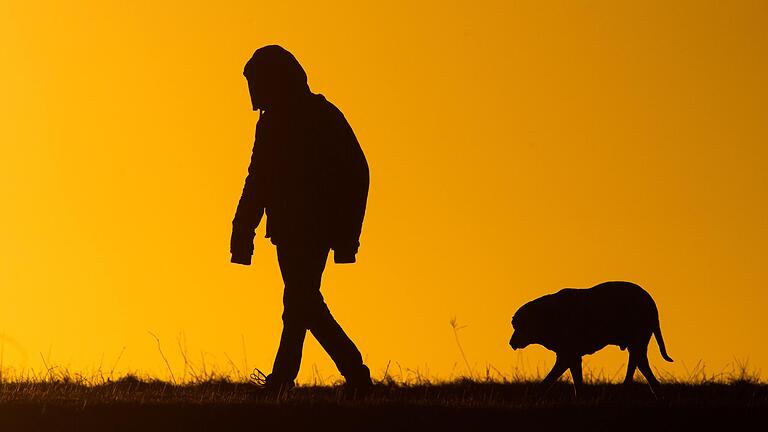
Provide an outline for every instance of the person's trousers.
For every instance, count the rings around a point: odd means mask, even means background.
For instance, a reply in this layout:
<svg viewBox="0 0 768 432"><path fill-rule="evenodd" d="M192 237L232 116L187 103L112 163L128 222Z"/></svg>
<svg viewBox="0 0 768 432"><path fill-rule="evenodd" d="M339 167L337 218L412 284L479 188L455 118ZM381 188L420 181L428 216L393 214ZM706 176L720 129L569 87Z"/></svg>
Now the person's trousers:
<svg viewBox="0 0 768 432"><path fill-rule="evenodd" d="M283 295L284 311L282 316L283 328L279 347L274 364L271 379L280 382L294 381L298 375L306 331L309 330L335 363L341 374L349 381L366 372L364 368L361 353L333 317L320 292L321 280L329 252L329 247L301 245L297 246L277 245L277 253L279 265L285 286Z"/></svg>

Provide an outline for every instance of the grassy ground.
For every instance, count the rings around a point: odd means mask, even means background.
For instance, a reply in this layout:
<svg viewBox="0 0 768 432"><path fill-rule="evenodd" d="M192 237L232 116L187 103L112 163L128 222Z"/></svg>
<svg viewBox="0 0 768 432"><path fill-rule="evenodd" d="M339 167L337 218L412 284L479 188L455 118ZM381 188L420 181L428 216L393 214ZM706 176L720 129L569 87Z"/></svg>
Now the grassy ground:
<svg viewBox="0 0 768 432"><path fill-rule="evenodd" d="M261 394L254 385L223 380L180 385L129 378L94 385L66 380L0 383L0 430L104 431L153 430L177 431L267 430L479 430L529 428L552 430L564 427L583 430L629 429L634 430L722 430L755 425L755 430L762 430L768 417L768 385L752 381L681 383L666 383L662 398L655 398L643 383L627 388L614 384L592 384L576 399L569 384L561 381L543 397L534 382L481 382L464 380L447 383L402 385L393 382L379 383L367 398L347 400L339 386L300 386L282 398Z"/></svg>

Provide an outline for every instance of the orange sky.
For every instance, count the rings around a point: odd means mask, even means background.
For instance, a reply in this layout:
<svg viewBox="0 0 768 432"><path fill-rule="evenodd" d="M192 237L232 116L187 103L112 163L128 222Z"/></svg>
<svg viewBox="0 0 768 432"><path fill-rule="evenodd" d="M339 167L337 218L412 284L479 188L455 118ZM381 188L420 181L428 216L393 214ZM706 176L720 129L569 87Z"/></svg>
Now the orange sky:
<svg viewBox="0 0 768 432"><path fill-rule="evenodd" d="M4 368L42 369L43 361L86 373L111 367L124 348L116 369L167 376L151 332L159 337L177 377L184 368L177 341L182 334L194 365L230 370L229 358L244 370L243 339L249 368L270 369L280 332L281 284L273 247L259 237L252 267L229 265L230 224L246 172L257 115L250 108L242 67L256 47L277 42L292 51L307 70L312 89L327 96L346 114L366 153L373 176L358 265L328 267L323 287L328 302L378 377L390 362L435 378L467 373L448 321L455 316L463 326L460 339L475 374L490 365L508 375L517 367L546 370L555 356L538 346L515 352L507 346L512 313L525 301L564 287L587 287L606 280L634 280L656 298L672 364L664 364L653 341L649 350L652 364L684 378L700 359L713 374L739 358L765 371L768 355L761 333L767 328L768 232L768 86L768 4L761 1L702 2L698 1L301 2L201 1L125 2L118 1L34 2L0 0L0 144L0 193L5 208L0 213L0 324ZM310 337L300 378L310 382L315 365L321 377L333 377L336 370ZM587 369L613 376L627 358L614 347L587 358Z"/></svg>

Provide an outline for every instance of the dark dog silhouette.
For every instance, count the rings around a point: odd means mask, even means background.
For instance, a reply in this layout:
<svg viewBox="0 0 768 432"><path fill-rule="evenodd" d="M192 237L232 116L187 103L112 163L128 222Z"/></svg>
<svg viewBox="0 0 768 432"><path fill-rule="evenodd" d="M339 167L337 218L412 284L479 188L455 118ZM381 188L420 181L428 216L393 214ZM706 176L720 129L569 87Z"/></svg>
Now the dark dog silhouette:
<svg viewBox="0 0 768 432"><path fill-rule="evenodd" d="M523 348L531 344L539 344L557 354L556 363L541 384L547 389L569 368L574 384L574 390L578 394L583 384L581 357L595 352L608 345L616 345L629 351L629 360L624 384L632 384L635 368L640 369L655 395L659 393L659 382L651 371L647 356L647 348L652 334L656 337L662 357L669 362L674 361L667 354L659 323L657 306L651 296L642 288L634 283L616 281L602 283L588 289L563 289L554 294L546 295L525 304L516 312L512 320L514 331L509 343L513 349Z"/></svg>

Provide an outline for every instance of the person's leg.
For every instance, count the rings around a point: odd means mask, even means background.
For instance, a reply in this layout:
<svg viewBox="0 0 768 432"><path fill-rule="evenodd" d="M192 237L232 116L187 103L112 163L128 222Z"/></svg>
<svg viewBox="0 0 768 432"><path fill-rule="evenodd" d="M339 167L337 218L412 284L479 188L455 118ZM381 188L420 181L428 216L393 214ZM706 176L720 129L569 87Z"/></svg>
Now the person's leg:
<svg viewBox="0 0 768 432"><path fill-rule="evenodd" d="M310 265L310 260L305 251L298 247L278 246L277 251L279 265L284 284L283 304L284 308L282 316L283 326L279 347L275 359L272 372L268 378L268 382L293 382L296 378L300 368L303 346L307 328L307 293L318 292L325 261L319 270L314 266ZM314 259L319 262L319 257Z"/></svg>
<svg viewBox="0 0 768 432"><path fill-rule="evenodd" d="M363 363L362 355L356 346L333 316L318 289L315 295L311 296L312 301L311 308L312 312L309 316L310 320L307 327L320 344L329 355L348 384L365 386L370 384L370 371ZM327 257L327 251L323 257Z"/></svg>
<svg viewBox="0 0 768 432"><path fill-rule="evenodd" d="M361 353L353 342L334 318L324 302L318 307L308 328L334 362L340 372L345 378L347 382L366 384L370 381L370 371L364 366Z"/></svg>
<svg viewBox="0 0 768 432"><path fill-rule="evenodd" d="M299 322L304 329L309 329L334 362L342 375L350 382L366 384L370 382L370 372L363 364L361 353L333 317L320 292L321 281L329 251L328 247L312 247L304 245L292 247L278 247L278 257L286 284L285 301L284 326ZM297 373L300 359L300 346L298 355L292 355Z"/></svg>
<svg viewBox="0 0 768 432"><path fill-rule="evenodd" d="M267 382L275 385L292 384L298 374L302 355L302 350L306 332L306 328L302 326L284 321L279 347L275 359L272 372L267 378Z"/></svg>

